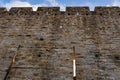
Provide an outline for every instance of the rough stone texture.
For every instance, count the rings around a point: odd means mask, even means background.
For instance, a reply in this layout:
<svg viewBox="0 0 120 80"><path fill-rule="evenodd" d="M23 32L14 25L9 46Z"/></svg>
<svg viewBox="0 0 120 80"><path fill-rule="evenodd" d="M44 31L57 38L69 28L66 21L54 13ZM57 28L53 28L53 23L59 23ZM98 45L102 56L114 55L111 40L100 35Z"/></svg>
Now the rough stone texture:
<svg viewBox="0 0 120 80"><path fill-rule="evenodd" d="M6 10L6 8L0 8L0 64L0 80L3 80L5 76L9 66L12 60L14 53L17 53L16 60L13 65L9 75L8 76L8 80L73 80L73 75L72 67L73 69L72 60L73 51L72 47L75 46L76 50L76 56L77 64L76 62L77 70L77 80L120 80L120 7L96 7L94 11L90 11L88 7L67 7L65 12L59 11L59 7L39 7L37 11L32 11L32 8L13 8L9 11ZM17 49L18 45L22 46L18 51Z"/></svg>

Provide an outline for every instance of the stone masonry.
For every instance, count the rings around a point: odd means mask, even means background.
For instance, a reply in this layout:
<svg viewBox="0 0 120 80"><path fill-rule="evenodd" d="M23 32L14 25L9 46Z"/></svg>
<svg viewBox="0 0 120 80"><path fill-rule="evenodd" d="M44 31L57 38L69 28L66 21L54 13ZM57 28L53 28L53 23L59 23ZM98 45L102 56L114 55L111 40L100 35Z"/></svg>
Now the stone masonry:
<svg viewBox="0 0 120 80"><path fill-rule="evenodd" d="M95 7L95 11L90 11L88 7L66 7L66 11L60 11L60 7L38 7L37 11L33 11L31 7L25 8L21 8L13 7L8 11L4 8L0 8L0 80L4 80L4 78L7 73L12 60L15 53L17 54L15 58L15 62L14 62L8 75L7 80L73 80L73 63L72 65L73 46L75 46L76 54L76 59L77 73L76 80L120 80L120 7ZM16 49L20 45L19 51Z"/></svg>

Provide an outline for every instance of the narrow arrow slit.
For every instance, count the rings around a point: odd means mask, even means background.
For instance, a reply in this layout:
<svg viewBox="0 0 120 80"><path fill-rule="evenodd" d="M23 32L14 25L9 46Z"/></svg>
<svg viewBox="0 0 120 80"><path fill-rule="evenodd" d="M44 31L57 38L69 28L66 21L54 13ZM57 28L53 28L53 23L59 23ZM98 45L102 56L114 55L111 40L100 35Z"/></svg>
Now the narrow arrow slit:
<svg viewBox="0 0 120 80"><path fill-rule="evenodd" d="M73 46L73 80L76 80L76 57L75 50L75 46Z"/></svg>
<svg viewBox="0 0 120 80"><path fill-rule="evenodd" d="M73 63L73 77L76 77L76 60L74 58Z"/></svg>

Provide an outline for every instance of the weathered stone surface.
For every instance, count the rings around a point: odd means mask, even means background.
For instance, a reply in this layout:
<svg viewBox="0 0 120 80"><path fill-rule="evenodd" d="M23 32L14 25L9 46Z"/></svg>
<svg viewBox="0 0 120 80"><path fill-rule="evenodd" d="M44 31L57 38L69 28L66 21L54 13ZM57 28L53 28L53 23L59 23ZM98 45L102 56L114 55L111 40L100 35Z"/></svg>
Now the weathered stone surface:
<svg viewBox="0 0 120 80"><path fill-rule="evenodd" d="M67 7L65 12L59 11L59 7L39 7L37 11L32 11L32 8L12 8L9 12L4 8L0 8L0 64L0 80L3 80L8 70L10 64L15 53L17 53L14 64L13 64L8 76L8 80L73 80L73 66L72 62L73 54L73 46L75 46L76 52L76 59L77 73L77 77L76 75L77 80L120 80L120 43L120 7L96 7L94 11L89 11L89 7ZM20 48L18 51L17 48L20 44Z"/></svg>

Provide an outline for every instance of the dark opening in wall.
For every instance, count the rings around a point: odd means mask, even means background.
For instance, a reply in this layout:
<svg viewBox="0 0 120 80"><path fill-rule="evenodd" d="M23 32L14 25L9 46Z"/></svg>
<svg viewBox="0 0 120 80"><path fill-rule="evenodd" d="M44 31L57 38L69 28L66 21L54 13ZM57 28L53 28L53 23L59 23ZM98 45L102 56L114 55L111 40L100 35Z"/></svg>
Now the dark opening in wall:
<svg viewBox="0 0 120 80"><path fill-rule="evenodd" d="M39 15L39 13L36 14Z"/></svg>
<svg viewBox="0 0 120 80"><path fill-rule="evenodd" d="M76 77L73 77L73 80L76 80Z"/></svg>
<svg viewBox="0 0 120 80"><path fill-rule="evenodd" d="M102 13L100 13L100 16L102 16Z"/></svg>
<svg viewBox="0 0 120 80"><path fill-rule="evenodd" d="M120 60L120 57L117 55L116 55L113 57L117 60Z"/></svg>
<svg viewBox="0 0 120 80"><path fill-rule="evenodd" d="M50 49L46 49L46 51L50 51Z"/></svg>
<svg viewBox="0 0 120 80"><path fill-rule="evenodd" d="M120 55L118 54L114 54L113 59L113 60L115 64L115 65L120 67Z"/></svg>
<svg viewBox="0 0 120 80"><path fill-rule="evenodd" d="M11 15L11 13L8 14Z"/></svg>
<svg viewBox="0 0 120 80"><path fill-rule="evenodd" d="M36 55L39 57L41 57L41 54Z"/></svg>
<svg viewBox="0 0 120 80"><path fill-rule="evenodd" d="M19 35L16 36L23 36L19 34Z"/></svg>
<svg viewBox="0 0 120 80"><path fill-rule="evenodd" d="M89 15L87 12L86 15Z"/></svg>
<svg viewBox="0 0 120 80"><path fill-rule="evenodd" d="M70 13L67 14L70 15Z"/></svg>
<svg viewBox="0 0 120 80"><path fill-rule="evenodd" d="M43 41L44 39L45 38L40 38L40 41Z"/></svg>
<svg viewBox="0 0 120 80"><path fill-rule="evenodd" d="M31 37L31 35L26 35L27 37Z"/></svg>
<svg viewBox="0 0 120 80"><path fill-rule="evenodd" d="M54 15L56 16L58 14L55 13Z"/></svg>
<svg viewBox="0 0 120 80"><path fill-rule="evenodd" d="M99 53L95 53L95 57L98 58L102 55Z"/></svg>
<svg viewBox="0 0 120 80"><path fill-rule="evenodd" d="M27 13L23 14L26 15L27 15Z"/></svg>

